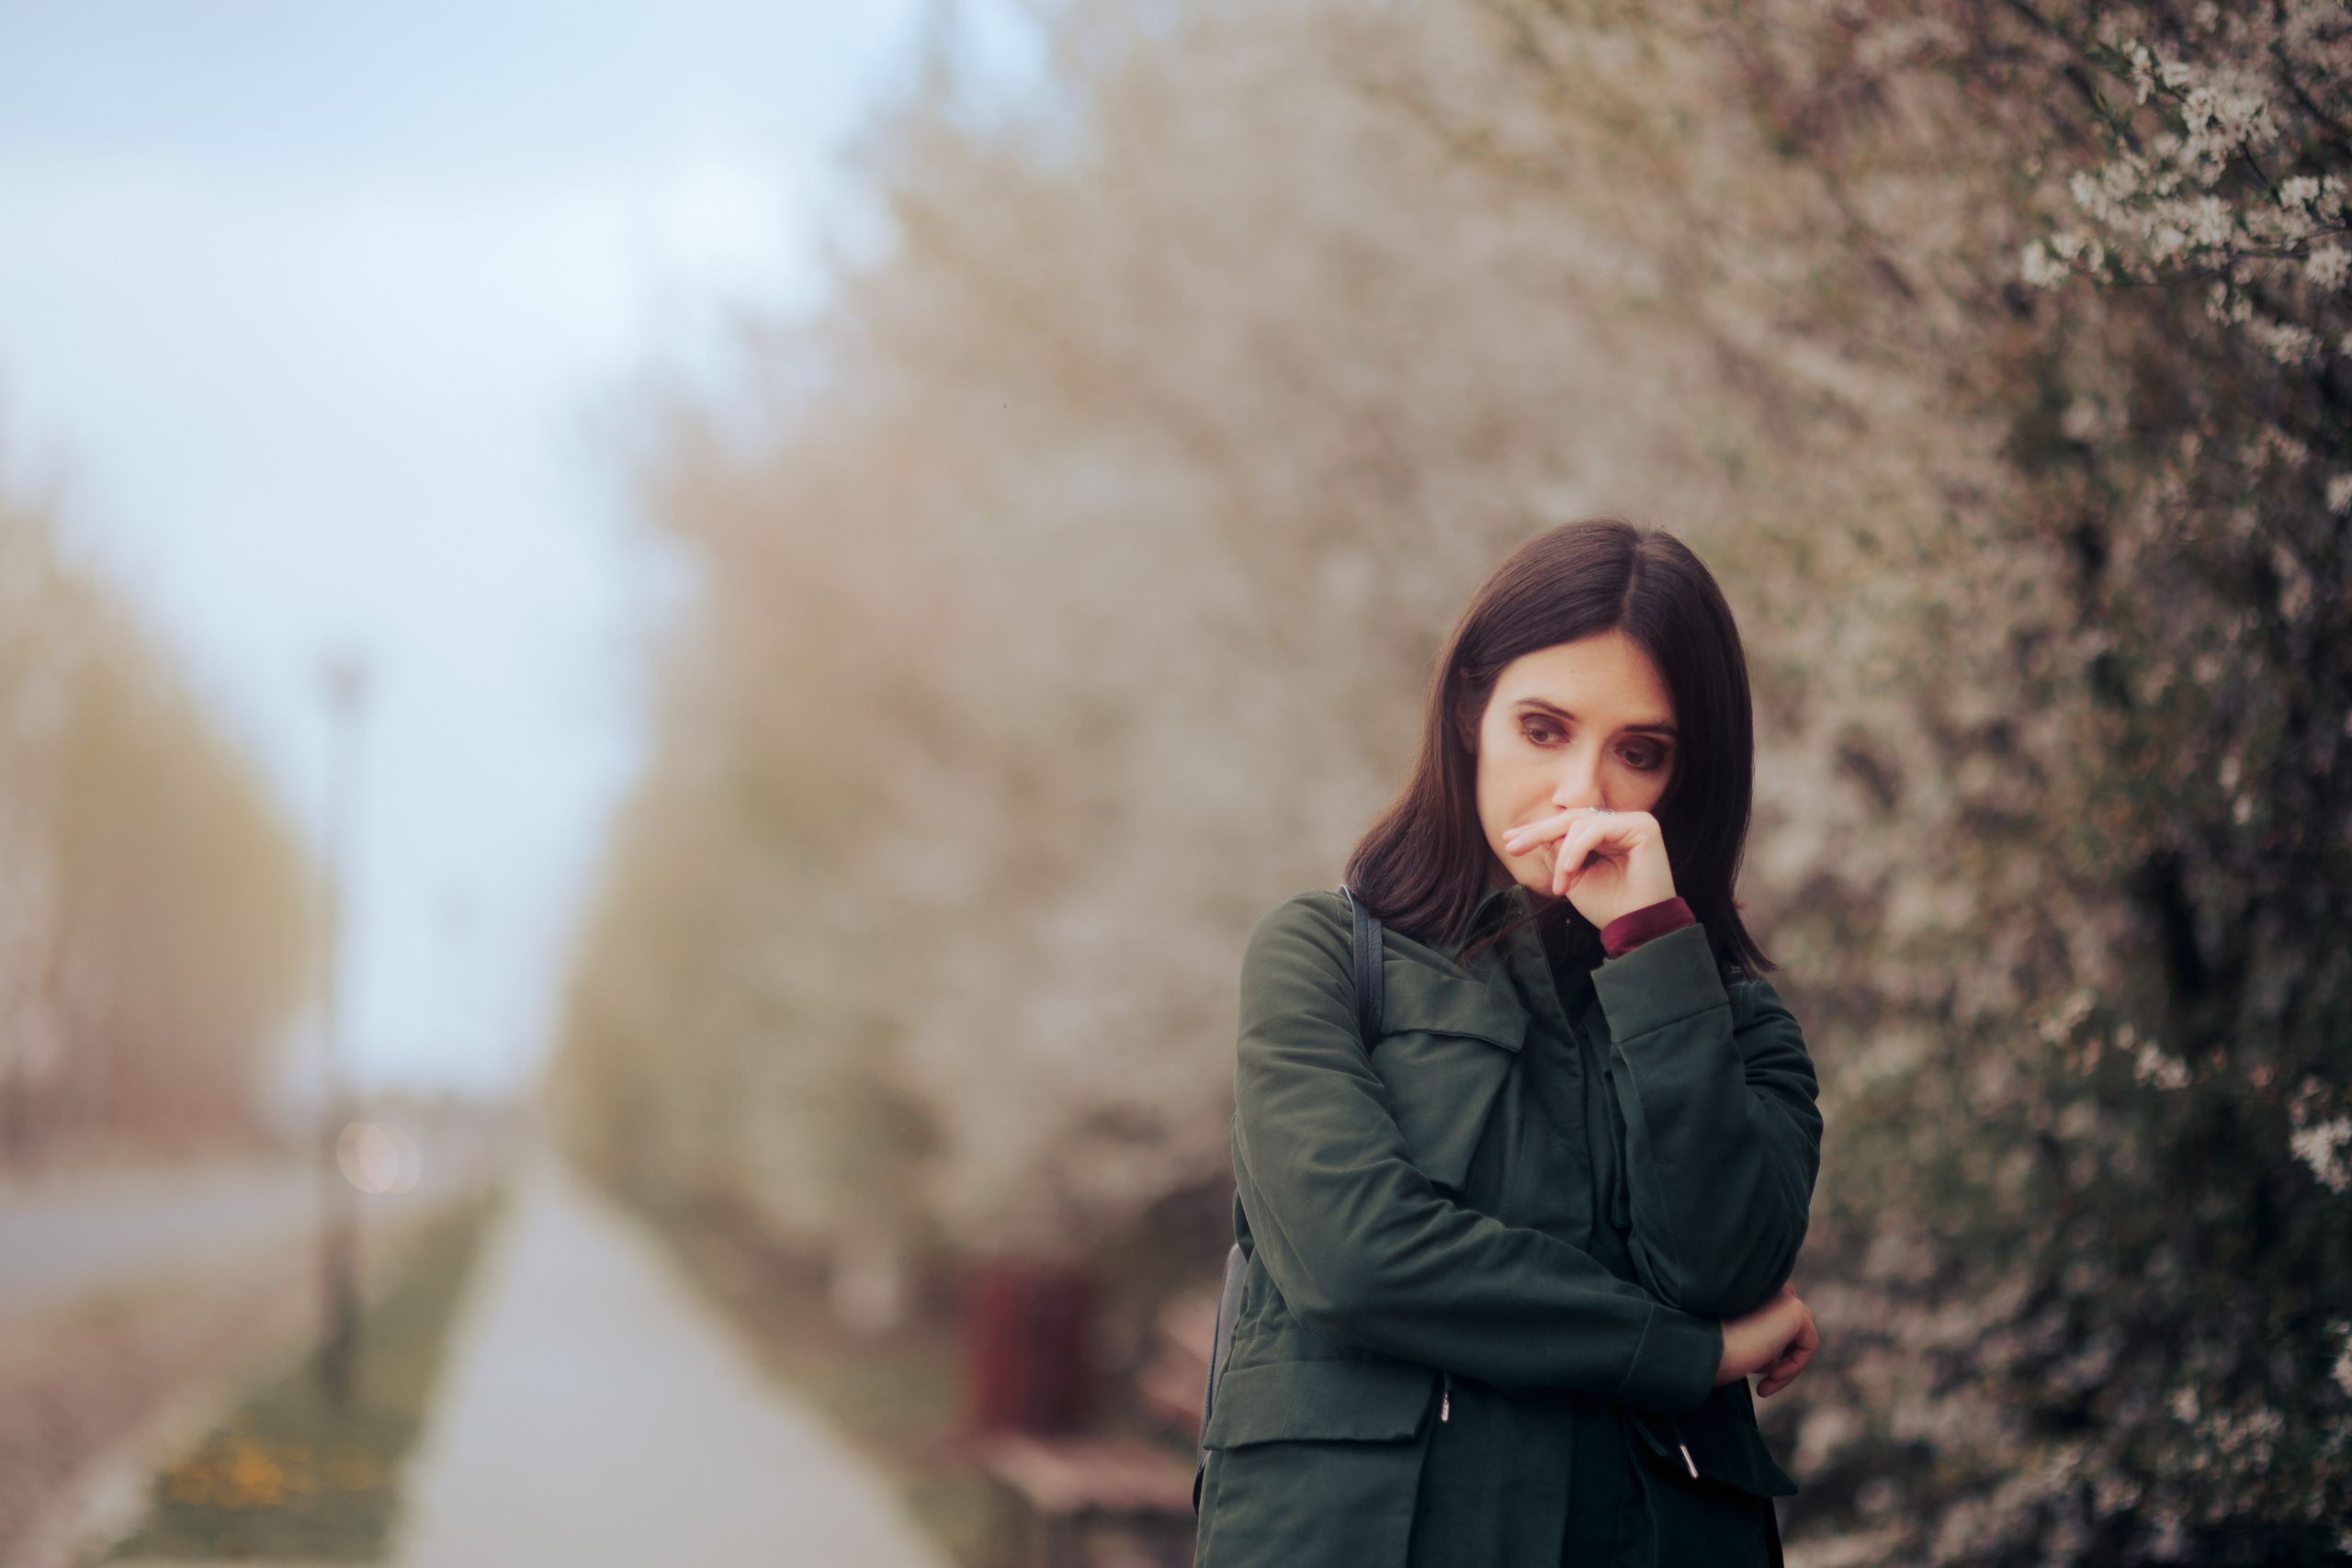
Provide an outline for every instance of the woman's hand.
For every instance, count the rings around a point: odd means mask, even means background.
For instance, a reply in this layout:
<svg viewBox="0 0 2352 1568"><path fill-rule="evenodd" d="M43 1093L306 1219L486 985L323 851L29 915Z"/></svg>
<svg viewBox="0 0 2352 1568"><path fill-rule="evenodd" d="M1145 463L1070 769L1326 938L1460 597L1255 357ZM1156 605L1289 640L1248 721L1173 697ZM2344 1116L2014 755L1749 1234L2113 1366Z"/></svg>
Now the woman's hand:
<svg viewBox="0 0 2352 1568"><path fill-rule="evenodd" d="M1759 1397L1770 1397L1792 1382L1811 1359L1820 1341L1813 1314L1794 1292L1792 1282L1785 1281L1773 1298L1747 1314L1723 1321L1724 1349L1714 1380L1718 1386L1758 1371L1765 1374L1755 1389Z"/></svg>
<svg viewBox="0 0 2352 1568"><path fill-rule="evenodd" d="M1598 929L1623 915L1677 896L1657 819L1648 812L1576 807L1513 829L1504 836L1504 846L1515 858L1550 843L1552 855L1551 893L1566 897L1578 913Z"/></svg>

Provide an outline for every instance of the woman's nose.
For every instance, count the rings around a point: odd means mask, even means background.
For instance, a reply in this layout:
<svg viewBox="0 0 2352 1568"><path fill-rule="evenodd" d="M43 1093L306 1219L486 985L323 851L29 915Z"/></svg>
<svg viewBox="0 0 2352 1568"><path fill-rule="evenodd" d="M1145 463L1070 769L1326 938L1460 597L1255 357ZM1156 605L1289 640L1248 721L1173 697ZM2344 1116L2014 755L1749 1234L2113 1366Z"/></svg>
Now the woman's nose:
<svg viewBox="0 0 2352 1568"><path fill-rule="evenodd" d="M1605 806L1598 777L1597 764L1592 759L1571 757L1565 759L1551 798L1556 810Z"/></svg>

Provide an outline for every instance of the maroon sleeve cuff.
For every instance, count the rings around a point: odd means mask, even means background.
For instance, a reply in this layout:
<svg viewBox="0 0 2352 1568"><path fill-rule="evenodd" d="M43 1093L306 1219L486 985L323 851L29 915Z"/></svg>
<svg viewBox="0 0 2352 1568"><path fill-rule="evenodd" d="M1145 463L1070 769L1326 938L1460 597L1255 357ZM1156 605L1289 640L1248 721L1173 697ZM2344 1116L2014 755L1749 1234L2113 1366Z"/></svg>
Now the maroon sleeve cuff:
<svg viewBox="0 0 2352 1568"><path fill-rule="evenodd" d="M1602 929L1600 936L1605 956L1616 958L1655 937L1696 922L1694 915L1681 897L1673 897L1618 917Z"/></svg>

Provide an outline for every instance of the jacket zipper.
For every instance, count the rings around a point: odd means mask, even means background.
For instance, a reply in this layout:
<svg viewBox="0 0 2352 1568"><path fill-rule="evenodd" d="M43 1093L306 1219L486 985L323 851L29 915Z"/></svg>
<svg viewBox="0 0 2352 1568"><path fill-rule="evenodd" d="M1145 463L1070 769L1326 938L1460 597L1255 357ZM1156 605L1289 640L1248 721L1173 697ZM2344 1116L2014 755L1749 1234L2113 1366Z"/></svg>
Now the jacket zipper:
<svg viewBox="0 0 2352 1568"><path fill-rule="evenodd" d="M1668 1415L1668 1427L1677 1439L1676 1445L1681 1455L1691 1477L1695 1479L1699 1478L1700 1472L1685 1441L1680 1438L1679 1419Z"/></svg>
<svg viewBox="0 0 2352 1568"><path fill-rule="evenodd" d="M1451 1391L1451 1374L1449 1371L1442 1373L1443 1382L1442 1396L1440 1417L1442 1423L1450 1422Z"/></svg>

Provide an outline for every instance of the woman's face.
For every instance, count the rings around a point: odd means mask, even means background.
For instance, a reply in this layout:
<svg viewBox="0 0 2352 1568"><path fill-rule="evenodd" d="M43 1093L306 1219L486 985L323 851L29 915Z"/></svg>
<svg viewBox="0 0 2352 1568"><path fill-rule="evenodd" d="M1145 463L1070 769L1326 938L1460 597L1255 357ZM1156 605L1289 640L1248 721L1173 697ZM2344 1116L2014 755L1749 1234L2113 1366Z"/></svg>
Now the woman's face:
<svg viewBox="0 0 2352 1568"><path fill-rule="evenodd" d="M1647 812L1662 797L1676 762L1675 714L1667 686L1648 657L1623 633L1613 630L1525 654L1503 669L1480 722L1476 764L1476 797L1482 829L1495 861L1521 885L1549 895L1554 845L1547 840L1515 857L1503 848L1503 836L1514 828L1581 806Z"/></svg>

